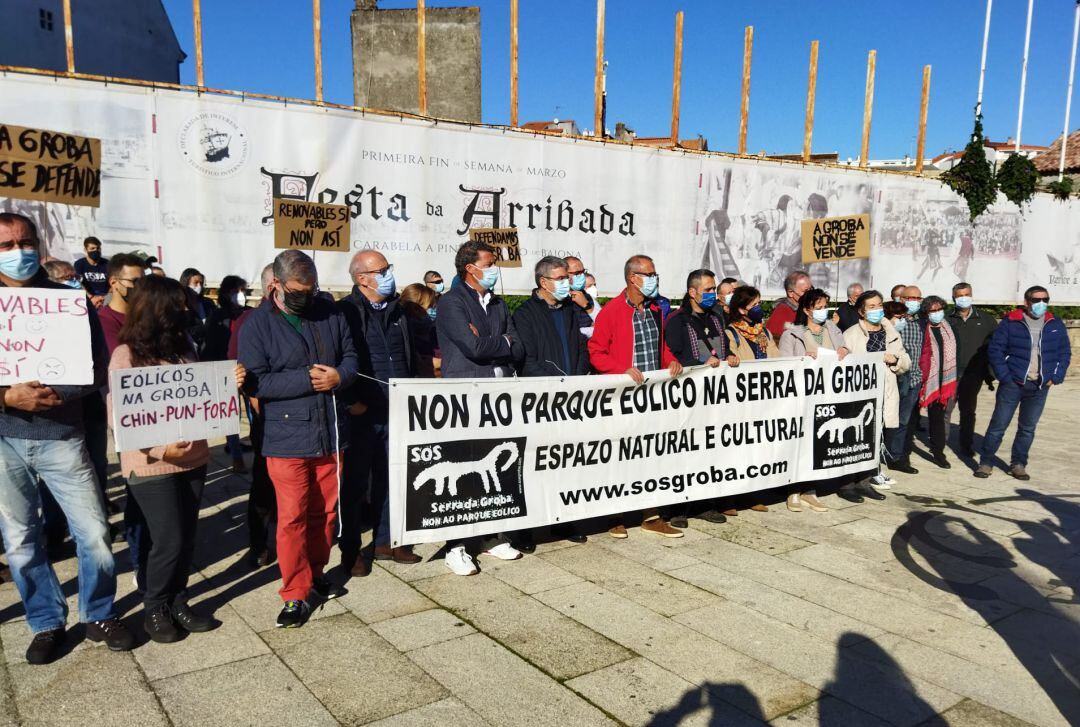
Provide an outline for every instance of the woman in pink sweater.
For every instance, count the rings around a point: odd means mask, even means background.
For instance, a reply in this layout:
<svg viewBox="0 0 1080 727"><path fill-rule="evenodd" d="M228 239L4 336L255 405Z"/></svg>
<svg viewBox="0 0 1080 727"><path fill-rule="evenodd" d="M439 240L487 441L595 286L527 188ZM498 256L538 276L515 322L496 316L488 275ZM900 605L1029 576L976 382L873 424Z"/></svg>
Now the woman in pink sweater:
<svg viewBox="0 0 1080 727"><path fill-rule="evenodd" d="M183 632L205 632L215 627L214 621L193 611L187 604L186 588L194 550L201 495L204 486L209 456L207 441L201 440L120 452L121 474L127 479L131 493L145 514L152 542L146 567L144 597L144 627L151 640L167 643L179 640ZM181 284L159 276L147 276L138 280L128 299L129 310L119 336L119 346L113 351L109 369L117 369L196 362L194 344L187 332L187 298ZM237 381L242 386L245 371L237 364ZM109 395L110 421L112 401Z"/></svg>

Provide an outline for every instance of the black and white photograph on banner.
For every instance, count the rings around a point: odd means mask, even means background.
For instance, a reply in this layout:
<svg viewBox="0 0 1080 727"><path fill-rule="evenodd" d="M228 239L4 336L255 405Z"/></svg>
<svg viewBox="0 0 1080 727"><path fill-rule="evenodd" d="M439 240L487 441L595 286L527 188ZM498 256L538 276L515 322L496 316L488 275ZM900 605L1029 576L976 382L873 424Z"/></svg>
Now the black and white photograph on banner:
<svg viewBox="0 0 1080 727"><path fill-rule="evenodd" d="M849 283L868 280L869 260L803 265L801 227L802 220L870 213L874 203L874 180L868 175L855 172L846 174L805 169L790 169L734 160L726 163L708 162L700 176L693 262L718 273L750 284L769 296L783 295L783 280L789 273L806 268L815 286L835 294Z"/></svg>

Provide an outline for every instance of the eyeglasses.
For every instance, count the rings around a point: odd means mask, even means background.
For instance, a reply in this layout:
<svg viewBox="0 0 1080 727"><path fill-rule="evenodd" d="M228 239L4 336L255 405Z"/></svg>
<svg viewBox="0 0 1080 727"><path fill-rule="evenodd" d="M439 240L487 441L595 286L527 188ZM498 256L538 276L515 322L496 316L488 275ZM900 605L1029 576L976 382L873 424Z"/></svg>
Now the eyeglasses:
<svg viewBox="0 0 1080 727"><path fill-rule="evenodd" d="M432 285L436 285L443 284L444 280L440 278L439 279L435 279L428 281L428 284Z"/></svg>
<svg viewBox="0 0 1080 727"><path fill-rule="evenodd" d="M579 270L568 270L568 275L573 276L584 274L588 274L588 272L584 267Z"/></svg>
<svg viewBox="0 0 1080 727"><path fill-rule="evenodd" d="M35 250L38 246L38 240L26 238L28 239L24 239L15 241L11 240L5 241L0 241L0 252L6 252L15 249L16 247L22 250Z"/></svg>
<svg viewBox="0 0 1080 727"><path fill-rule="evenodd" d="M393 264L388 264L386 267L379 269L374 270L362 271L358 274L384 275L393 272L394 268Z"/></svg>
<svg viewBox="0 0 1080 727"><path fill-rule="evenodd" d="M1049 303L1050 299L1047 295L1047 297L1034 297L1030 299L1030 303L1039 303L1037 302Z"/></svg>
<svg viewBox="0 0 1080 727"><path fill-rule="evenodd" d="M559 277L541 276L546 279L551 280L558 282L570 280L568 275L564 275Z"/></svg>

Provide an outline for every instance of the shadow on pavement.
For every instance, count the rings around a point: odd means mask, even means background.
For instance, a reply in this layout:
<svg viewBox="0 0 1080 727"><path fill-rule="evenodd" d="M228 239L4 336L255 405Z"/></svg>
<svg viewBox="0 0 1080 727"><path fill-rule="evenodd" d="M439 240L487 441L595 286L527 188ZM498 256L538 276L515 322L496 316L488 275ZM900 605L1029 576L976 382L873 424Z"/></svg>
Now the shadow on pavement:
<svg viewBox="0 0 1080 727"><path fill-rule="evenodd" d="M1076 604L1078 600L1050 594L1061 585L1076 590L1080 585L1080 495L1050 496L1028 489L1018 489L1015 496L970 500L971 506L1022 501L1040 503L1054 519L1049 518L1036 522L1012 518L952 501L944 501L944 510L909 512L907 521L896 530L890 545L899 562L924 582L957 595L970 608L985 617L989 627L998 634L1070 724L1080 724L1080 625L1057 604ZM1039 589L1016 571L1022 564L1001 544L970 523L965 515L990 517L1014 523L1023 533L1011 539L1022 558L1052 574ZM1024 607L1004 618L992 616L992 603L1004 600ZM973 569L984 569L987 577L973 580ZM919 555L929 568L917 561L913 554Z"/></svg>

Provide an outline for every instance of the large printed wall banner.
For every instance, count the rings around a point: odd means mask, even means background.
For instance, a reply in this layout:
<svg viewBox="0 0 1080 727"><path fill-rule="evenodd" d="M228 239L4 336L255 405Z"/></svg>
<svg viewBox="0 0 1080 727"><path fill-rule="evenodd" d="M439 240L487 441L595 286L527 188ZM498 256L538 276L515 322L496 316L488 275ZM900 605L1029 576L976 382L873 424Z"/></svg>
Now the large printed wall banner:
<svg viewBox="0 0 1080 727"><path fill-rule="evenodd" d="M976 302L1014 302L1029 280L1072 280L1080 208L1039 195L1024 216L1003 198L971 226L962 201L938 180L864 170L689 153L532 134L503 129L394 118L335 109L215 95L9 73L0 78L0 119L6 124L101 140L100 208L0 196L0 210L29 214L42 232L47 255L70 260L80 255L85 235L103 239L106 255L137 250L159 258L170 275L195 264L213 286L229 273L253 280L274 256L274 200L344 205L350 216L348 250L377 249L386 255L401 283L417 282L428 269L452 275L454 252L472 229L517 229L522 267L504 269L500 292L523 294L534 288L532 268L543 255L579 256L596 278L601 296L612 296L623 287L622 268L629 255L644 253L654 257L665 296L681 298L686 273L701 266L756 286L768 297L781 296L785 275L802 267L801 226L806 220L871 215L871 259L809 264L812 281L839 299L851 281L886 289L903 281L946 296L959 277L973 283ZM314 252L323 288L349 288L348 255ZM1080 289L1070 283L1050 284L1056 303L1080 303Z"/></svg>
<svg viewBox="0 0 1080 727"><path fill-rule="evenodd" d="M623 375L469 380L396 380L391 382L390 457L390 525L393 544L432 542L529 528L863 472L875 468L879 456L885 367L879 354L813 359L774 359L715 369L700 366L672 379L666 371L649 373L645 384L636 386Z"/></svg>

